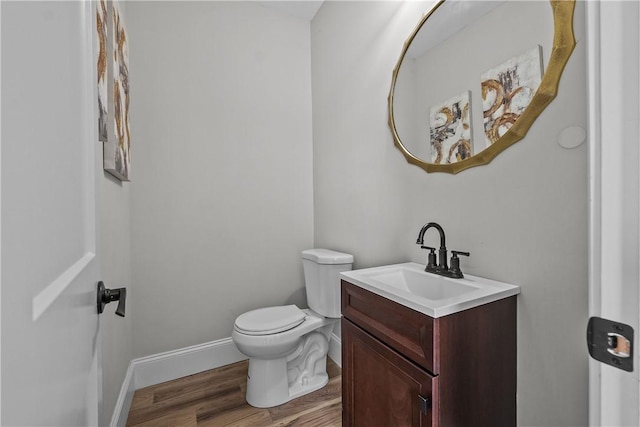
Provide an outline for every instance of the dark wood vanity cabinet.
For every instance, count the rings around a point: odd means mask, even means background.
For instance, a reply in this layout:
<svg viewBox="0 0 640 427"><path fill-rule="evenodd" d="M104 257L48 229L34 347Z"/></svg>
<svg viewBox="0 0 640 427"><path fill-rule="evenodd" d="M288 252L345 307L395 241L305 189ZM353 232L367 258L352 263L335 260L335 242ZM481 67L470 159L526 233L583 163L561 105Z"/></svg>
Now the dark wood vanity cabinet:
<svg viewBox="0 0 640 427"><path fill-rule="evenodd" d="M442 317L433 318L342 280L342 351L343 427L437 426L442 427L511 427L516 425L516 296L510 297Z"/></svg>

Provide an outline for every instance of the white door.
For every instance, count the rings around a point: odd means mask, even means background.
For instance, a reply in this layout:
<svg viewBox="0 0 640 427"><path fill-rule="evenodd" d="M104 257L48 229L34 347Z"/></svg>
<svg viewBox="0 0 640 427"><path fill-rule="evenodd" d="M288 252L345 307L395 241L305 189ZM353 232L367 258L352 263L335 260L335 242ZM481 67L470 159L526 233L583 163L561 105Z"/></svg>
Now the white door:
<svg viewBox="0 0 640 427"><path fill-rule="evenodd" d="M1 424L9 426L78 426L97 425L100 399L99 326L96 304L96 287L100 276L96 250L96 173L97 135L93 29L95 17L90 1L47 2L1 1L1 28L1 265Z"/></svg>
<svg viewBox="0 0 640 427"><path fill-rule="evenodd" d="M590 131L591 204L590 209L590 316L596 316L630 325L634 329L633 372L626 372L590 359L590 426L640 426L640 354L638 345L640 332L640 152L639 146L640 134L640 9L637 1L588 1L587 7Z"/></svg>

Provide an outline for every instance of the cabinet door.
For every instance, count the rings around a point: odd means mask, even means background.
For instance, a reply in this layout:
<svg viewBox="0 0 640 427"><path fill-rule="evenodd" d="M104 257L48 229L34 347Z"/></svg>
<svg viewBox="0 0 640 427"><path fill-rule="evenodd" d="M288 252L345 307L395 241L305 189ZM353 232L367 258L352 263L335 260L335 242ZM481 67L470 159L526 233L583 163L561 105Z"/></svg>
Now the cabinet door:
<svg viewBox="0 0 640 427"><path fill-rule="evenodd" d="M342 324L342 341L343 363L342 369L343 391L343 426L363 427L416 426L429 427L437 425L437 377L432 376L343 317Z"/></svg>

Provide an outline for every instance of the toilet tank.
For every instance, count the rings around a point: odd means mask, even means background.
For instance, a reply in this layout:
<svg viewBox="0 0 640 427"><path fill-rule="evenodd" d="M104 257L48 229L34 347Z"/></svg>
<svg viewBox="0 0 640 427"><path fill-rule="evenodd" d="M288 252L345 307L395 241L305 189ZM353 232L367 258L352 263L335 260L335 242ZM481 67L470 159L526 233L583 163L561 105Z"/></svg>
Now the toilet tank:
<svg viewBox="0 0 640 427"><path fill-rule="evenodd" d="M333 318L339 318L341 314L341 307L340 300L341 290L339 273L343 271L347 271L352 269L353 259L352 255L325 249L309 249L302 252L303 265L308 306L315 312L323 316Z"/></svg>

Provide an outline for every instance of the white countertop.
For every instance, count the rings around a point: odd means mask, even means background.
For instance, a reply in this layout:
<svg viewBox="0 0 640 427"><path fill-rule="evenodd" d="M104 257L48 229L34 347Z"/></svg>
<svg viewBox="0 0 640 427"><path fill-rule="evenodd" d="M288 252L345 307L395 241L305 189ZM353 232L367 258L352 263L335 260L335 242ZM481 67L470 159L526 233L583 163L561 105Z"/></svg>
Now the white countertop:
<svg viewBox="0 0 640 427"><path fill-rule="evenodd" d="M500 282L489 279L468 275L461 279L449 278L424 271L425 265L412 262L341 272L341 278L355 285L434 318L441 317L509 297L520 293L520 287L516 285Z"/></svg>

